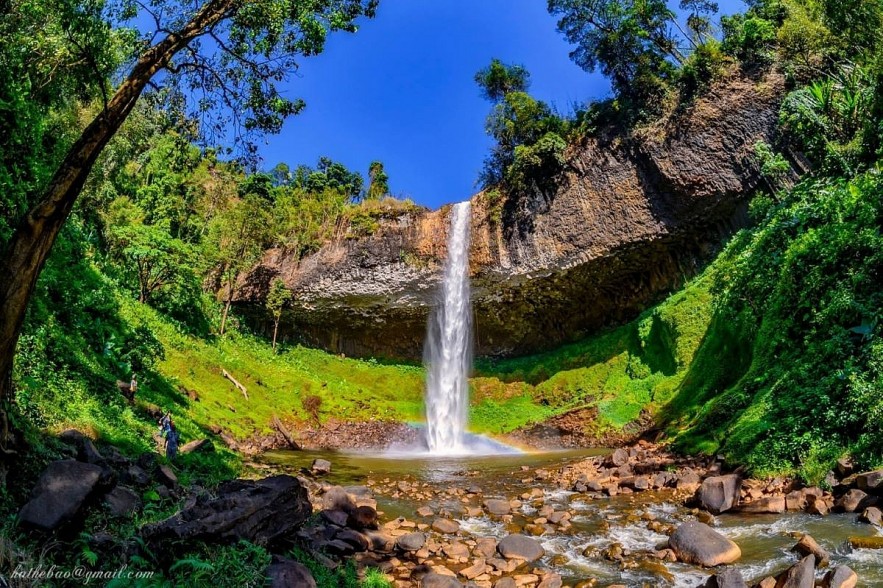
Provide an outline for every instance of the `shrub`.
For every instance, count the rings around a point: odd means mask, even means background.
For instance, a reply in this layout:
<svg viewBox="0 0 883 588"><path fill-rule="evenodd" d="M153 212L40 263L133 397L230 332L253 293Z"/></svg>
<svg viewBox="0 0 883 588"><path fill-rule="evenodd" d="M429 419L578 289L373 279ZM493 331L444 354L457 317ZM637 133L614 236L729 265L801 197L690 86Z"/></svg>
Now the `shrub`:
<svg viewBox="0 0 883 588"><path fill-rule="evenodd" d="M320 422L320 418L319 414L322 406L322 397L310 394L303 397L301 401L302 407L317 424Z"/></svg>

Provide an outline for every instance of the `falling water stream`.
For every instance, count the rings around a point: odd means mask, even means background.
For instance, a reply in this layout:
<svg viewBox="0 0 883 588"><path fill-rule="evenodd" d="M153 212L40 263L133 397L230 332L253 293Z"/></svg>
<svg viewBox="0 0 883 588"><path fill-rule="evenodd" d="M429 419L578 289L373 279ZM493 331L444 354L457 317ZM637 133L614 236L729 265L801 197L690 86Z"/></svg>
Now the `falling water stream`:
<svg viewBox="0 0 883 588"><path fill-rule="evenodd" d="M472 313L470 297L469 268L471 206L468 201L453 205L448 243L448 253L441 290L441 299L430 317L424 351L424 359L427 369L426 396L427 426L427 444L431 453L440 454L461 453L464 449L464 440L467 418L468 394L468 376L472 360Z"/></svg>

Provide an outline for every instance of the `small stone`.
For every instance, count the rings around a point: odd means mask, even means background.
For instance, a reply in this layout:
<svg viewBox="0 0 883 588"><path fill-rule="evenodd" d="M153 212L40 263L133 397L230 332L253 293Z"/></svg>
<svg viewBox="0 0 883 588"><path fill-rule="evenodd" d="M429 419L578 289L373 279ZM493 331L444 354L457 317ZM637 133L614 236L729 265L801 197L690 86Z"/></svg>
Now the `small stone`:
<svg viewBox="0 0 883 588"><path fill-rule="evenodd" d="M330 461L320 458L316 458L312 463L311 468L311 472L315 475L326 475L330 473L332 469L332 465Z"/></svg>
<svg viewBox="0 0 883 588"><path fill-rule="evenodd" d="M490 499L485 501L485 508L489 514L500 516L506 515L510 513L511 509L509 501L497 499Z"/></svg>
<svg viewBox="0 0 883 588"><path fill-rule="evenodd" d="M431 528L438 533L447 534L454 534L458 532L460 528L459 523L448 519L438 518L432 522Z"/></svg>

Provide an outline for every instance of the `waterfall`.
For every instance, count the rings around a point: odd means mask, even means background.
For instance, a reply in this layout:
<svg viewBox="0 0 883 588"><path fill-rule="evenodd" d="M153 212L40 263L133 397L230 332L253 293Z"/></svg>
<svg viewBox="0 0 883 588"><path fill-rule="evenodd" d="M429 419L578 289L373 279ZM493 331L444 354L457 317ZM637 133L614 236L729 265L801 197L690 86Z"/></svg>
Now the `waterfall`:
<svg viewBox="0 0 883 588"><path fill-rule="evenodd" d="M453 205L445 266L439 303L430 315L424 354L427 371L426 394L427 426L427 442L431 453L455 453L463 449L468 405L468 378L472 360L472 315L469 278L469 263L471 206L469 201Z"/></svg>

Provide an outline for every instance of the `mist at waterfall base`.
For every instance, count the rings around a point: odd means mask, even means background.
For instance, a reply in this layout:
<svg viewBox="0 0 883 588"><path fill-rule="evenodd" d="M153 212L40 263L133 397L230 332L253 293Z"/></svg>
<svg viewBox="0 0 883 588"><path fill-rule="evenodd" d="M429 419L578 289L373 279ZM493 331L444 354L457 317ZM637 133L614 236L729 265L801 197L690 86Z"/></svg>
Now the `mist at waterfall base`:
<svg viewBox="0 0 883 588"><path fill-rule="evenodd" d="M516 449L481 435L471 434L466 431L469 399L469 375L472 365L473 328L469 276L469 259L471 224L471 205L469 201L456 204L452 207L446 259L438 303L430 314L424 351L424 361L427 373L425 398L426 410L426 427L421 429L421 444L417 447L390 447L388 455L412 456L416 453L431 456L448 457L521 453Z"/></svg>

